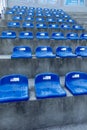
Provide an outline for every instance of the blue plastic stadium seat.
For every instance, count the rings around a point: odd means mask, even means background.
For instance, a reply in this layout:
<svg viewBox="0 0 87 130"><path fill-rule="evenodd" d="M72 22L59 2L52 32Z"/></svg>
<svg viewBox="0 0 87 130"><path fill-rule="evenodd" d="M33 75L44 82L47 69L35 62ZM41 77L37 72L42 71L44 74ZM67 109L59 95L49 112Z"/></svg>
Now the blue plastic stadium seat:
<svg viewBox="0 0 87 130"><path fill-rule="evenodd" d="M5 13L7 14L12 14L13 16L14 12L15 11L10 10Z"/></svg>
<svg viewBox="0 0 87 130"><path fill-rule="evenodd" d="M9 22L8 21L7 26L10 27L20 28L20 23L18 22Z"/></svg>
<svg viewBox="0 0 87 130"><path fill-rule="evenodd" d="M43 9L41 7L37 7L36 10L37 11L42 11Z"/></svg>
<svg viewBox="0 0 87 130"><path fill-rule="evenodd" d="M38 39L49 39L49 36L47 32L37 32L36 37Z"/></svg>
<svg viewBox="0 0 87 130"><path fill-rule="evenodd" d="M27 15L31 17L34 17L34 13L32 12L28 12Z"/></svg>
<svg viewBox="0 0 87 130"><path fill-rule="evenodd" d="M22 25L23 28L34 28L34 24L32 23L24 22Z"/></svg>
<svg viewBox="0 0 87 130"><path fill-rule="evenodd" d="M66 93L62 87L61 89L60 83L59 76L55 74L51 73L44 73L37 75L35 78L35 86L36 98L39 99L49 98L62 97L66 96Z"/></svg>
<svg viewBox="0 0 87 130"><path fill-rule="evenodd" d="M66 21L64 19L60 18L56 21L60 23L64 23Z"/></svg>
<svg viewBox="0 0 87 130"><path fill-rule="evenodd" d="M38 23L40 24L36 24L36 28L41 29L46 29L47 27L47 25L43 23Z"/></svg>
<svg viewBox="0 0 87 130"><path fill-rule="evenodd" d="M25 12L21 11L17 12L16 11L16 15L19 15L17 16L22 15L20 16L24 15Z"/></svg>
<svg viewBox="0 0 87 130"><path fill-rule="evenodd" d="M26 77L22 75L16 74L12 74L14 75L9 75L5 76L0 79L0 102L4 102L2 103L6 102L21 101L28 100L29 99L28 88L28 81L27 77Z"/></svg>
<svg viewBox="0 0 87 130"><path fill-rule="evenodd" d="M72 29L77 30L84 30L84 28L80 25L74 25L73 24Z"/></svg>
<svg viewBox="0 0 87 130"><path fill-rule="evenodd" d="M36 48L36 57L39 58L55 58L56 56L57 55L53 54L52 49L50 46L40 46Z"/></svg>
<svg viewBox="0 0 87 130"><path fill-rule="evenodd" d="M12 17L12 20L16 20L21 21L22 19L22 17L20 16L16 16L16 15Z"/></svg>
<svg viewBox="0 0 87 130"><path fill-rule="evenodd" d="M53 15L50 13L46 13L45 16L47 17L51 17Z"/></svg>
<svg viewBox="0 0 87 130"><path fill-rule="evenodd" d="M3 31L1 34L0 38L5 39L15 39L16 37L16 33L12 31Z"/></svg>
<svg viewBox="0 0 87 130"><path fill-rule="evenodd" d="M44 22L44 18L38 17L40 18L36 18L36 22Z"/></svg>
<svg viewBox="0 0 87 130"><path fill-rule="evenodd" d="M82 33L80 36L80 40L87 40L87 33Z"/></svg>
<svg viewBox="0 0 87 130"><path fill-rule="evenodd" d="M43 13L36 13L36 17L42 17L43 15Z"/></svg>
<svg viewBox="0 0 87 130"><path fill-rule="evenodd" d="M56 18L60 18L60 15L59 14L55 14L55 16Z"/></svg>
<svg viewBox="0 0 87 130"><path fill-rule="evenodd" d="M51 23L49 22L53 23L56 22L56 19L52 18L47 18L47 22Z"/></svg>
<svg viewBox="0 0 87 130"><path fill-rule="evenodd" d="M65 85L67 89L69 89L70 92L74 95L80 95L87 94L87 73L81 72L71 72L67 74L65 78Z"/></svg>
<svg viewBox="0 0 87 130"><path fill-rule="evenodd" d="M27 6L22 6L21 9L27 9Z"/></svg>
<svg viewBox="0 0 87 130"><path fill-rule="evenodd" d="M33 39L33 33L31 32L20 32L19 37L21 39Z"/></svg>
<svg viewBox="0 0 87 130"><path fill-rule="evenodd" d="M68 30L72 29L71 28L70 25L66 24L62 24L61 27L61 29Z"/></svg>
<svg viewBox="0 0 87 130"><path fill-rule="evenodd" d="M48 28L53 29L58 29L60 27L56 24L49 24Z"/></svg>
<svg viewBox="0 0 87 130"><path fill-rule="evenodd" d="M14 5L16 6L13 6L14 9L20 9L20 6Z"/></svg>
<svg viewBox="0 0 87 130"><path fill-rule="evenodd" d="M66 19L70 19L70 16L65 14L64 16L63 14L63 18Z"/></svg>
<svg viewBox="0 0 87 130"><path fill-rule="evenodd" d="M35 10L35 7L29 7L29 10Z"/></svg>
<svg viewBox="0 0 87 130"><path fill-rule="evenodd" d="M53 11L52 14L56 15L57 13L57 11Z"/></svg>
<svg viewBox="0 0 87 130"><path fill-rule="evenodd" d="M59 12L63 12L63 10L61 9L56 10Z"/></svg>
<svg viewBox="0 0 87 130"><path fill-rule="evenodd" d="M20 12L26 13L25 9L20 9Z"/></svg>
<svg viewBox="0 0 87 130"><path fill-rule="evenodd" d="M27 12L33 12L34 14L35 10L36 9L29 9L31 8L27 9Z"/></svg>
<svg viewBox="0 0 87 130"><path fill-rule="evenodd" d="M78 34L76 33L68 33L66 37L68 38L66 39L74 40L78 40L79 38Z"/></svg>
<svg viewBox="0 0 87 130"><path fill-rule="evenodd" d="M49 8L44 8L43 11L49 11Z"/></svg>
<svg viewBox="0 0 87 130"><path fill-rule="evenodd" d="M29 16L26 16L25 19L25 21L34 21L34 18Z"/></svg>
<svg viewBox="0 0 87 130"><path fill-rule="evenodd" d="M75 20L71 19L67 19L66 22L74 24L76 23Z"/></svg>
<svg viewBox="0 0 87 130"><path fill-rule="evenodd" d="M51 38L57 40L65 40L67 38L65 38L63 33L59 32L59 33L54 32L54 34L53 32Z"/></svg>
<svg viewBox="0 0 87 130"><path fill-rule="evenodd" d="M73 54L72 49L68 46L61 46L56 49L56 54L58 57L65 58L73 58L77 56L76 54Z"/></svg>
<svg viewBox="0 0 87 130"><path fill-rule="evenodd" d="M78 46L75 50L76 55L83 57L87 57L87 46Z"/></svg>
<svg viewBox="0 0 87 130"><path fill-rule="evenodd" d="M27 46L17 46L13 48L13 52L11 56L11 58L32 58L31 48Z"/></svg>

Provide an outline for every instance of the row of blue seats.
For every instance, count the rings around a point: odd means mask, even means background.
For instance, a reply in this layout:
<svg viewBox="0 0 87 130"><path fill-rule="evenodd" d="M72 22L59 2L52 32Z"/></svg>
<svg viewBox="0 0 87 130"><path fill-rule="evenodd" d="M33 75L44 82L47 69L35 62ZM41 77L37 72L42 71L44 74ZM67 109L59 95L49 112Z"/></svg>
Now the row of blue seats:
<svg viewBox="0 0 87 130"><path fill-rule="evenodd" d="M16 15L11 18L13 21L28 21L37 22L41 22L46 23L44 22L53 23L67 23L68 25L68 23L72 24L76 24L76 21L70 18L66 19L60 17L58 18L54 18L52 17L44 19L45 18L40 17L32 18L34 17L27 16L23 18L24 17Z"/></svg>
<svg viewBox="0 0 87 130"><path fill-rule="evenodd" d="M49 9L51 8L47 8L35 7L31 7L23 6L15 5L10 9L15 9L13 10L18 9L26 9L35 10L39 10L52 11L57 11L62 12L64 10L60 9L55 9L53 8Z"/></svg>
<svg viewBox="0 0 87 130"><path fill-rule="evenodd" d="M35 55L37 58L56 58L56 56L62 58L74 58L78 56L85 57L87 57L87 46L80 46L76 47L75 52L76 53L73 53L72 48L68 46L60 46L56 48L56 54L53 54L52 48L49 46L39 46L36 48ZM32 52L30 47L26 46L17 46L13 48L13 52L11 56L11 58L32 58Z"/></svg>
<svg viewBox="0 0 87 130"><path fill-rule="evenodd" d="M52 16L55 17L59 17L57 15L61 16L65 16L65 18L70 18L70 14L69 16L66 12L62 11L61 12L59 11L46 11L38 10L40 11L35 11L28 9L30 10L23 10L25 9L20 10L16 10L10 9L12 10L8 10L6 13L6 15L23 15L21 16L25 15L34 16L38 16L47 17L48 15L48 17Z"/></svg>
<svg viewBox="0 0 87 130"><path fill-rule="evenodd" d="M7 25L10 29L10 27L15 28L21 28L19 27L28 28L35 28L36 27L38 29L57 29L70 30L84 30L84 29L81 25L75 24L74 24L71 26L67 24L57 25L59 24L50 24L48 25L44 23L37 23L36 25L32 23L28 22L23 22L22 26L20 23L21 22L16 22L10 21L12 22L8 22Z"/></svg>
<svg viewBox="0 0 87 130"><path fill-rule="evenodd" d="M37 13L47 13L60 14L65 14L65 11L64 11L60 9L53 9L43 8L45 9L39 8L35 8L29 7L31 8L26 8L20 7L22 8L16 8L14 7L6 11L7 14L11 13L9 14L12 14L18 12L23 12L24 14L24 12Z"/></svg>
<svg viewBox="0 0 87 130"><path fill-rule="evenodd" d="M48 13L44 14L43 13L39 13L33 14L35 13L29 13L29 12L25 14L24 14L21 12L17 12L14 14L9 14L9 13L12 13L10 12L7 14L9 15L5 15L8 16L12 17L16 16L20 16L22 18L20 19L27 17L25 18L29 17L36 18L36 17L40 17L45 19L46 18L51 18L58 19L56 18L67 19L71 19L71 17L67 14L52 14Z"/></svg>
<svg viewBox="0 0 87 130"><path fill-rule="evenodd" d="M24 101L29 99L29 87L28 78L26 76L18 74L13 74L11 75L7 75L1 78L0 79L0 102L5 102L20 101ZM61 97L65 97L67 94L63 87L61 87L59 76L59 75L52 73L42 73L37 75L36 74L35 81L35 88L36 98L39 99L50 98ZM65 87L74 95L80 95L87 94L87 73L79 72L71 72L67 74L66 73L65 80Z"/></svg>
<svg viewBox="0 0 87 130"><path fill-rule="evenodd" d="M3 31L0 36L1 39L15 39L16 37L22 39L33 39L34 38L38 39L42 40L40 39L44 40L48 40L52 39L57 40L68 40L66 39L75 40L87 40L87 33L82 33L79 38L78 33L75 33L71 32L67 34L66 35L65 37L64 34L61 32L53 32L51 36L49 36L48 32L37 32L35 38L32 32L27 32L23 31L19 33L19 36L16 36L16 32L12 31Z"/></svg>
<svg viewBox="0 0 87 130"><path fill-rule="evenodd" d="M12 13L10 10L9 12L7 12L6 16L13 16L17 15L22 17L29 16L34 18L35 17L49 18L50 17L55 18L59 18L70 19L72 17L67 14L59 13L61 14L57 13L56 14L50 13L45 13L37 12L36 14L29 12L25 13L21 12Z"/></svg>

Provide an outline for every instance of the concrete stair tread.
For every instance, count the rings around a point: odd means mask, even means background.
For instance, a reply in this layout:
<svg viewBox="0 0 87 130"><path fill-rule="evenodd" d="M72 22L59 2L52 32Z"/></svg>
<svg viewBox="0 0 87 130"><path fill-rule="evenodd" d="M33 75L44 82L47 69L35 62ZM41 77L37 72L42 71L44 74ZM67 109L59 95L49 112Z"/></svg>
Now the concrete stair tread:
<svg viewBox="0 0 87 130"><path fill-rule="evenodd" d="M68 125L60 127L58 126L51 127L39 129L37 130L86 130L87 128L87 124L71 124L73 125Z"/></svg>

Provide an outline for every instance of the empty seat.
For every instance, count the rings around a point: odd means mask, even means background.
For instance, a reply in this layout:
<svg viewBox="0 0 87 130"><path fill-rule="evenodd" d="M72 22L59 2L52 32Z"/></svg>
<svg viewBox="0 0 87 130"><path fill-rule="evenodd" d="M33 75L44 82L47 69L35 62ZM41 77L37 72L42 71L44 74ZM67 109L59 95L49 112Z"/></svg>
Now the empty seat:
<svg viewBox="0 0 87 130"><path fill-rule="evenodd" d="M47 21L49 23L55 23L56 21L56 19L52 18L47 18L46 22Z"/></svg>
<svg viewBox="0 0 87 130"><path fill-rule="evenodd" d="M34 13L32 12L28 12L27 15L31 17L34 17Z"/></svg>
<svg viewBox="0 0 87 130"><path fill-rule="evenodd" d="M40 13L36 13L36 17L43 17L43 13L41 11Z"/></svg>
<svg viewBox="0 0 87 130"><path fill-rule="evenodd" d="M9 27L16 28L20 28L20 23L18 22L8 22L7 25Z"/></svg>
<svg viewBox="0 0 87 130"><path fill-rule="evenodd" d="M16 74L12 74L14 75L9 75L5 76L0 79L0 102L6 102L17 101L21 101L28 100L29 96L28 91L28 81L27 77L26 77L22 75Z"/></svg>
<svg viewBox="0 0 87 130"><path fill-rule="evenodd" d="M55 14L55 16L56 18L60 18L60 15L59 14Z"/></svg>
<svg viewBox="0 0 87 130"><path fill-rule="evenodd" d="M25 19L25 21L34 21L34 18L29 16L26 16Z"/></svg>
<svg viewBox="0 0 87 130"><path fill-rule="evenodd" d="M31 32L20 32L19 37L21 39L33 39L33 33Z"/></svg>
<svg viewBox="0 0 87 130"><path fill-rule="evenodd" d="M44 18L39 18L41 17L37 18L36 17L36 22L44 22Z"/></svg>
<svg viewBox="0 0 87 130"><path fill-rule="evenodd" d="M22 6L21 9L27 9L27 6Z"/></svg>
<svg viewBox="0 0 87 130"><path fill-rule="evenodd" d="M64 16L63 14L63 18L66 19L70 19L70 16L65 14Z"/></svg>
<svg viewBox="0 0 87 130"><path fill-rule="evenodd" d="M64 19L60 18L56 21L59 23L64 23L66 21Z"/></svg>
<svg viewBox="0 0 87 130"><path fill-rule="evenodd" d="M5 39L15 39L16 37L16 33L12 31L3 31L1 34L0 38Z"/></svg>
<svg viewBox="0 0 87 130"><path fill-rule="evenodd" d="M51 17L53 15L50 13L46 13L45 16L47 17Z"/></svg>
<svg viewBox="0 0 87 130"><path fill-rule="evenodd" d="M78 25L74 25L73 24L72 29L77 30L84 30L84 28L82 26Z"/></svg>
<svg viewBox="0 0 87 130"><path fill-rule="evenodd" d="M29 10L35 10L35 7L29 7Z"/></svg>
<svg viewBox="0 0 87 130"><path fill-rule="evenodd" d="M27 46L17 46L13 48L13 52L11 56L11 58L32 58L31 48Z"/></svg>
<svg viewBox="0 0 87 130"><path fill-rule="evenodd" d="M37 32L36 37L38 39L49 39L49 36L47 32Z"/></svg>
<svg viewBox="0 0 87 130"><path fill-rule="evenodd" d="M22 19L22 17L20 16L16 16L16 15L12 17L12 20L17 21L21 21Z"/></svg>
<svg viewBox="0 0 87 130"><path fill-rule="evenodd" d="M20 6L14 5L16 6L13 6L14 9L20 9Z"/></svg>
<svg viewBox="0 0 87 130"><path fill-rule="evenodd" d="M52 34L51 38L57 40L65 40L67 38L65 38L63 33L59 32L57 32L59 33L56 32L52 33Z"/></svg>
<svg viewBox="0 0 87 130"><path fill-rule="evenodd" d="M78 34L76 33L71 33L73 32L69 33L66 35L67 39L74 40L78 40L79 38Z"/></svg>
<svg viewBox="0 0 87 130"><path fill-rule="evenodd" d="M87 40L87 33L82 33L80 36L80 40Z"/></svg>
<svg viewBox="0 0 87 130"><path fill-rule="evenodd" d="M37 7L36 10L37 11L42 11L43 9L41 7Z"/></svg>
<svg viewBox="0 0 87 130"><path fill-rule="evenodd" d="M25 14L25 12L21 11L14 13L17 15L21 15L21 16Z"/></svg>
<svg viewBox="0 0 87 130"><path fill-rule="evenodd" d="M65 85L68 90L74 95L80 95L87 94L87 73L81 72L71 72L67 74L65 78Z"/></svg>
<svg viewBox="0 0 87 130"><path fill-rule="evenodd" d="M70 47L66 46L61 46L56 49L56 54L58 57L65 58L73 58L77 56L76 54L73 54L72 49Z"/></svg>
<svg viewBox="0 0 87 130"><path fill-rule="evenodd" d="M71 24L75 24L76 23L75 20L71 19L67 19L66 22Z"/></svg>
<svg viewBox="0 0 87 130"><path fill-rule="evenodd" d="M56 24L49 24L48 28L53 29L59 29L59 26ZM51 31L52 31L52 30L51 29Z"/></svg>
<svg viewBox="0 0 87 130"><path fill-rule="evenodd" d="M32 23L24 22L22 25L23 28L34 28L34 24Z"/></svg>
<svg viewBox="0 0 87 130"><path fill-rule="evenodd" d="M61 27L61 29L68 30L72 29L71 28L70 25L66 24L62 24Z"/></svg>
<svg viewBox="0 0 87 130"><path fill-rule="evenodd" d="M75 50L76 55L84 57L87 57L87 46L78 46Z"/></svg>
<svg viewBox="0 0 87 130"><path fill-rule="evenodd" d="M36 57L39 58L55 58L56 56L57 55L53 54L52 49L50 46L40 46L36 48Z"/></svg>
<svg viewBox="0 0 87 130"><path fill-rule="evenodd" d="M44 73L37 75L35 78L35 90L37 99L49 98L60 97L66 96L66 92L62 89L64 88L61 88L60 83L59 76L55 74L51 73Z"/></svg>
<svg viewBox="0 0 87 130"><path fill-rule="evenodd" d="M12 14L13 16L14 12L15 11L10 10L6 12L7 16L8 14Z"/></svg>
<svg viewBox="0 0 87 130"><path fill-rule="evenodd" d="M36 24L36 28L39 29L46 29L47 27L47 25L43 23L38 23L40 24Z"/></svg>

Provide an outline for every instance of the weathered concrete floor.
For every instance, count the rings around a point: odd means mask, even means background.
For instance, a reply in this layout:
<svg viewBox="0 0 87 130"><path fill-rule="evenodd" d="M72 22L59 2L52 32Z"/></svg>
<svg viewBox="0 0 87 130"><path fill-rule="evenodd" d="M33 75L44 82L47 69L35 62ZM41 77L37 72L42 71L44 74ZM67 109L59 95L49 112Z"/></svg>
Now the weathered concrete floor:
<svg viewBox="0 0 87 130"><path fill-rule="evenodd" d="M38 130L87 130L87 124L78 124L78 125L67 125L68 126L58 127L58 126L55 126L56 127L42 128L42 129L38 129ZM35 130L35 129L34 129ZM37 129L36 130L37 130Z"/></svg>

